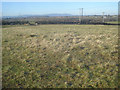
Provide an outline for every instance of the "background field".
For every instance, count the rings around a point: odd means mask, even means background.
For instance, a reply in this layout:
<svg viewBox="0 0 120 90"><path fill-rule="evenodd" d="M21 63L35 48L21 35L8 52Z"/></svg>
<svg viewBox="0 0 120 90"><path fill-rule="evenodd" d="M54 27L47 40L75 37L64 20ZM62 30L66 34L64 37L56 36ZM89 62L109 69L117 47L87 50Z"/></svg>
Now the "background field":
<svg viewBox="0 0 120 90"><path fill-rule="evenodd" d="M118 52L118 26L105 25L49 25L27 26L17 25L15 26L3 26L2 39L3 66L2 70L3 70L2 76L3 80L3 87L20 88L34 88L32 87L41 88L53 87L56 88L64 88L68 87L83 88L87 87L87 88L91 87L98 88L116 88L118 85Z"/></svg>

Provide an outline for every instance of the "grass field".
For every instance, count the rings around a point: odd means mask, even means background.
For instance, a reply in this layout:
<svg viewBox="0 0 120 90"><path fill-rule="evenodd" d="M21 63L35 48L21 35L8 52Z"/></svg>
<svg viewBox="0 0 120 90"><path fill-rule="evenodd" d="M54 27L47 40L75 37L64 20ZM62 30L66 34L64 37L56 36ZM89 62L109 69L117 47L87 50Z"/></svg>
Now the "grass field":
<svg viewBox="0 0 120 90"><path fill-rule="evenodd" d="M116 21L111 21L113 22L107 22L105 23L114 24L120 24L120 22Z"/></svg>
<svg viewBox="0 0 120 90"><path fill-rule="evenodd" d="M70 87L77 88L116 88L118 85L118 52L118 26L91 25L41 25L37 26L4 26L2 30L2 48L3 58L2 62L3 64L2 73L3 83L3 87L8 88L51 88L72 88Z"/></svg>

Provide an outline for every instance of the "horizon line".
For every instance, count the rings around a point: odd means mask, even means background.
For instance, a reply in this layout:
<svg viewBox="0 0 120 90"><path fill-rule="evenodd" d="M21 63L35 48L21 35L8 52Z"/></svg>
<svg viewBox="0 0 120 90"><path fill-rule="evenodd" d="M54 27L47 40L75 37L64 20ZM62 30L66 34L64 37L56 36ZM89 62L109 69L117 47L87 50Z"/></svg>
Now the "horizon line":
<svg viewBox="0 0 120 90"><path fill-rule="evenodd" d="M62 13L63 14L59 13L61 14L57 13L52 13L54 14L50 13L52 14L37 14L31 15L33 14L20 15L8 16L1 16L4 17L14 17L25 16L29 16L27 17L32 16L48 16L53 15L57 16L58 14L58 16L62 15L67 16L82 16L80 15L79 15L67 14L69 15ZM103 14L88 14L86 15L82 15L84 16L91 16L100 15L101 16ZM108 15L119 15L117 14L104 14L105 16Z"/></svg>

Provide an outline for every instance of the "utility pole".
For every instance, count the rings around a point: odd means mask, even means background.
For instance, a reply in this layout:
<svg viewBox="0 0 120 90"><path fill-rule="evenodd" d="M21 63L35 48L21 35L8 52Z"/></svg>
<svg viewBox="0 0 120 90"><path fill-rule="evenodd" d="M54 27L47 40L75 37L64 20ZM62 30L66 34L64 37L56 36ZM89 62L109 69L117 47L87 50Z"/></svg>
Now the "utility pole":
<svg viewBox="0 0 120 90"><path fill-rule="evenodd" d="M81 23L83 19L83 8L79 8L79 23Z"/></svg>
<svg viewBox="0 0 120 90"><path fill-rule="evenodd" d="M108 23L110 20L110 15L108 13Z"/></svg>
<svg viewBox="0 0 120 90"><path fill-rule="evenodd" d="M80 11L81 9L79 7L79 24L81 21L80 16L81 12Z"/></svg>
<svg viewBox="0 0 120 90"><path fill-rule="evenodd" d="M103 24L104 22L104 11L103 13Z"/></svg>
<svg viewBox="0 0 120 90"><path fill-rule="evenodd" d="M81 23L83 20L83 7L82 10L82 18Z"/></svg>

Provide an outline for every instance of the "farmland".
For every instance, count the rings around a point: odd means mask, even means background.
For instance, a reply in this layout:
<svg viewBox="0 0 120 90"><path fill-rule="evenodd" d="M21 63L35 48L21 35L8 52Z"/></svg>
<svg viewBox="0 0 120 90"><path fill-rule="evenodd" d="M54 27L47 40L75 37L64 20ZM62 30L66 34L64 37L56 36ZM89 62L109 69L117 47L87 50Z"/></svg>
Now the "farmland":
<svg viewBox="0 0 120 90"><path fill-rule="evenodd" d="M116 25L112 26L112 25L60 25L55 24L57 25L49 25L27 26L22 25L10 26L3 26L2 33L2 75L3 83L2 81L3 88L59 88L113 88L117 88L118 84L118 48L118 26Z"/></svg>

